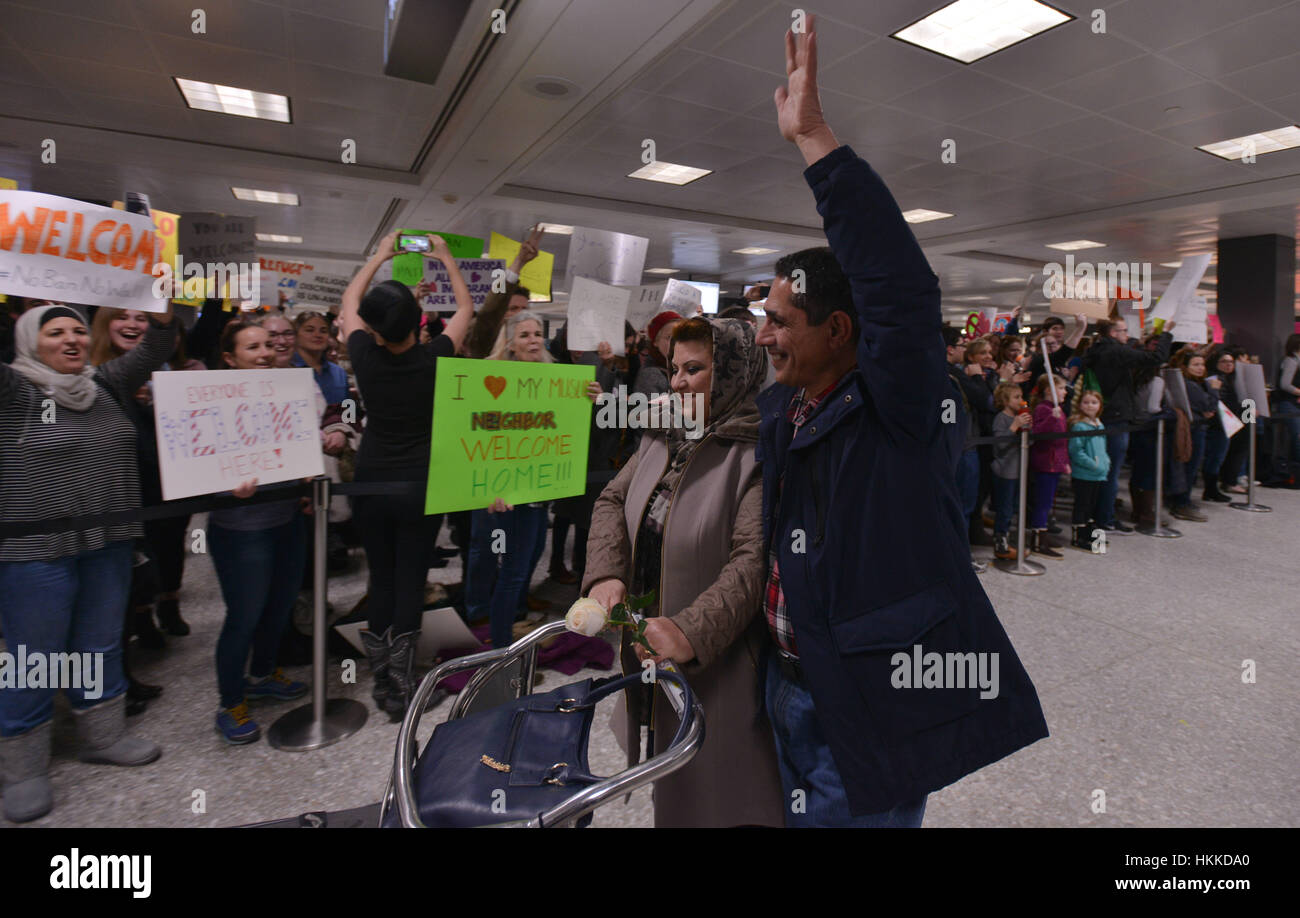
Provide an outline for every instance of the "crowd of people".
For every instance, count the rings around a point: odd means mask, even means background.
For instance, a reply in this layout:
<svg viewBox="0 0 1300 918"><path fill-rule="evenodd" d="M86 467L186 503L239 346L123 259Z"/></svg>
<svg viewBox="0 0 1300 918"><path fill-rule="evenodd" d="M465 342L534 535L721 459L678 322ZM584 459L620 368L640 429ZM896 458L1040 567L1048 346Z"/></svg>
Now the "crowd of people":
<svg viewBox="0 0 1300 918"><path fill-rule="evenodd" d="M1101 321L1047 319L1028 340L1013 332L970 337L941 323L939 284L883 181L832 133L820 114L812 29L786 39L787 85L777 90L778 127L802 154L830 245L784 256L763 292L764 322L739 303L715 316L655 315L643 329L625 327L625 353L574 350L533 311L518 275L537 254L539 234L529 236L506 273L507 284L477 310L443 238L429 235L431 252L450 276L456 309L444 317L420 309L422 289L373 278L398 247L391 233L350 282L337 315L313 311L243 316L210 299L183 335L173 315L10 299L13 354L0 367L0 498L7 523L135 509L162 502L149 375L165 370L309 368L316 382L321 451L332 479L374 483L427 481L437 360L451 356L592 365L591 400L614 390L702 397L701 438L674 427L638 431L592 424L585 492L562 500L427 517L420 498L364 495L330 508L332 562L359 548L368 568L364 645L376 709L400 720L415 690L415 648L440 529L446 524L464 560L464 616L487 624L492 647L510 644L517 616L546 604L528 593L551 531L549 576L610 608L630 595L652 595L645 645L623 639L621 661L630 673L648 659L679 664L706 710L708 737L696 759L655 788L656 824L919 826L929 793L1048 735L1036 693L980 584L970 546L990 543L998 559L1015 559L1010 540L1020 486L1019 432L1048 435L1030 446L1026 549L1058 559L1056 500L1068 488L1072 498L1070 545L1092 551L1096 532L1131 532L1116 510L1121 467L1130 462L1131 522L1153 524L1157 448L1148 420L1165 418L1164 497L1178 519L1207 519L1191 498L1200 472L1203 505L1242 491L1245 436L1227 437L1217 407L1243 412L1235 366L1251 358L1235 346L1176 346L1173 325L1139 340L1119 317ZM34 651L103 653L107 671L102 699L69 690L85 761L130 766L155 761L160 747L128 733L124 721L163 689L131 678L127 650L191 633L180 608L190 518L176 517L6 538L0 544L0 619L7 644ZM236 746L260 738L249 702L300 698L308 689L282 669L291 617L308 574L308 509L295 487L278 500L272 495L210 512L206 540L227 613L215 649L216 733ZM54 806L49 770L53 688L0 689L5 818L35 820ZM927 649L1001 658L1000 691L889 692L892 653L924 642ZM1300 458L1300 336L1290 336L1275 389L1274 416L1287 441L1266 451L1265 475L1294 485ZM617 728L632 763L674 734L672 710L649 687L619 707ZM1160 393L1163 366L1182 371L1191 413ZM230 492L243 501L264 489L254 477ZM641 750L641 726L652 726L655 747ZM505 552L489 547L496 531L506 532Z"/></svg>

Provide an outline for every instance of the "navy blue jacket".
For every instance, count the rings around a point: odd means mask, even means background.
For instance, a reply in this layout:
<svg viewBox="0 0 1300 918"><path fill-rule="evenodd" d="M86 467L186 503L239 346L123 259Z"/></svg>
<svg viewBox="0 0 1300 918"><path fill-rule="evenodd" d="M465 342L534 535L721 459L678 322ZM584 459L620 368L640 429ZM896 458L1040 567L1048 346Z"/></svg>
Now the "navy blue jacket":
<svg viewBox="0 0 1300 918"><path fill-rule="evenodd" d="M945 424L944 402L954 396L942 343L939 283L886 187L874 171L845 145L805 170L831 247L849 280L861 329L857 365L820 404L795 437L786 411L796 390L777 383L759 396L765 542L776 550L787 607L816 711L855 815L880 812L931 792L1048 735L1036 693L973 570L953 471L962 447L965 419ZM920 644L922 653L998 653L998 695L981 700L979 688L894 688L895 656Z"/></svg>

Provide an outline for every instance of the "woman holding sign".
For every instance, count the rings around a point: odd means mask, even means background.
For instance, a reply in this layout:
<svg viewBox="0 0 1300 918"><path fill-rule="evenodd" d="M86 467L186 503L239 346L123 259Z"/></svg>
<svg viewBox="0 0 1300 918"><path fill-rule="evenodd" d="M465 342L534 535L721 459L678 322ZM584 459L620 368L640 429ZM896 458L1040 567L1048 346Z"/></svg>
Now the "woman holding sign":
<svg viewBox="0 0 1300 918"><path fill-rule="evenodd" d="M759 667L766 638L761 609L765 569L762 543L761 480L754 457L760 416L754 400L766 375L767 360L748 321L693 318L676 327L668 353L674 395L691 411L703 406L703 425L644 430L638 452L604 490L594 508L584 592L609 610L629 594L656 593L645 635L655 652L681 666L706 713L708 729L703 747L686 767L655 784L655 826L782 825L784 803L771 729L761 713ZM639 757L641 720L653 722L656 752L661 752L675 732L674 714L665 700L654 696L653 705L634 705L626 722L626 744L631 762ZM628 672L641 669L628 640L623 641L623 665Z"/></svg>
<svg viewBox="0 0 1300 918"><path fill-rule="evenodd" d="M367 422L356 462L355 482L418 482L422 491L427 482L437 358L454 356L464 339L473 315L473 300L444 239L430 234L431 251L450 276L457 309L440 334L424 345L416 343L421 311L410 289L392 279L368 289L381 264L396 255L396 233L389 233L343 293L340 322L359 389L367 410ZM434 519L425 516L422 497L395 494L358 497L353 510L369 565L368 629L361 633L374 679L373 696L377 706L395 720L400 719L414 690L413 667L427 572L436 537ZM483 329L489 341L497 330Z"/></svg>
<svg viewBox="0 0 1300 918"><path fill-rule="evenodd" d="M122 669L122 630L132 573L132 540L145 535L140 523L123 522L84 529L7 537L0 544L0 618L9 652L35 660L62 653L87 662L71 685L0 688L0 767L4 780L5 817L17 823L39 818L52 810L53 800L48 775L54 695L64 689L76 715L81 760L100 764L144 765L162 754L157 744L125 735L125 680ZM6 523L134 510L140 508L136 429L123 408L174 350L176 333L171 312L150 315L139 346L97 368L87 361L92 339L82 314L62 304L44 304L24 312L15 326L16 359L0 366L0 501Z"/></svg>

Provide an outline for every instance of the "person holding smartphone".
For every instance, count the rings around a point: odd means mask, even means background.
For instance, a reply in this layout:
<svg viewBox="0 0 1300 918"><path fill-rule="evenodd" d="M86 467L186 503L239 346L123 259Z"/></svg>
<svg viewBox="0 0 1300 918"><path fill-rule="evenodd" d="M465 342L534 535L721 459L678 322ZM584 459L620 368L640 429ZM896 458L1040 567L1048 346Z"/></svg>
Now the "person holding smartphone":
<svg viewBox="0 0 1300 918"><path fill-rule="evenodd" d="M464 340L473 314L473 301L456 262L441 236L428 235L430 250L449 274L458 310L427 346L416 343L421 311L410 288L392 279L367 289L380 266L398 253L395 233L389 234L343 292L340 323L367 415L367 423L356 460L355 481L427 481L437 358L454 356ZM354 513L369 566L368 630L361 633L375 682L373 696L378 707L395 720L402 717L414 689L413 667L427 571L436 536L435 518L425 516L423 502L406 496L378 495L355 498Z"/></svg>

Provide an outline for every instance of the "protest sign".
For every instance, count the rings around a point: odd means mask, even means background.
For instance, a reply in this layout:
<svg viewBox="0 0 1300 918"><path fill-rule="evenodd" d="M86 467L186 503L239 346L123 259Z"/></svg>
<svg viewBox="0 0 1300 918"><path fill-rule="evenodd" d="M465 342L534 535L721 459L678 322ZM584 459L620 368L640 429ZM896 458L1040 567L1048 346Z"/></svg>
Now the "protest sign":
<svg viewBox="0 0 1300 918"><path fill-rule="evenodd" d="M966 337L978 337L990 332L997 314L996 308L988 308L984 309L973 309L968 312L963 327L963 332Z"/></svg>
<svg viewBox="0 0 1300 918"><path fill-rule="evenodd" d="M670 279L667 284L662 303L663 309L676 311L681 315L688 318L694 316L699 312L702 301L702 291L698 288L684 282L674 279Z"/></svg>
<svg viewBox="0 0 1300 918"><path fill-rule="evenodd" d="M519 283L528 289L533 296L529 299L551 300L551 282L555 255L539 250L538 255L521 269ZM490 235L488 254L492 259L500 259L507 265L512 264L522 247L521 243L494 231Z"/></svg>
<svg viewBox="0 0 1300 918"><path fill-rule="evenodd" d="M1254 401L1257 417L1271 417L1269 403L1263 367L1259 364L1237 361L1235 375L1238 396L1244 400L1249 399Z"/></svg>
<svg viewBox="0 0 1300 918"><path fill-rule="evenodd" d="M261 273L256 253L256 218L203 212L182 214L179 223L177 278L192 281L190 266L198 266L204 279L198 296L255 298L259 293L252 281L254 271ZM240 291L231 290L229 280L238 275L244 289ZM226 280L222 281L213 276L216 268L221 268ZM192 297L196 294L187 282L184 295Z"/></svg>
<svg viewBox="0 0 1300 918"><path fill-rule="evenodd" d="M575 226L571 237L565 277L567 289L572 293L574 278L585 277L606 284L628 287L638 285L643 274L649 239L638 236Z"/></svg>
<svg viewBox="0 0 1300 918"><path fill-rule="evenodd" d="M1167 368L1159 371L1165 383L1165 390L1173 407L1182 410L1193 423L1201 418L1192 416L1192 411L1187 393L1186 384L1182 371L1176 368Z"/></svg>
<svg viewBox="0 0 1300 918"><path fill-rule="evenodd" d="M1208 306L1204 296L1194 296L1180 307L1178 314L1175 338L1182 341L1199 344L1207 344L1209 340L1209 331L1207 325Z"/></svg>
<svg viewBox="0 0 1300 918"><path fill-rule="evenodd" d="M1207 320L1213 343L1220 344L1224 342L1224 330L1221 321L1217 315L1208 315ZM1300 332L1300 323L1297 323L1296 328L1297 332Z"/></svg>
<svg viewBox="0 0 1300 918"><path fill-rule="evenodd" d="M17 190L17 181L12 179L0 177L0 190Z"/></svg>
<svg viewBox="0 0 1300 918"><path fill-rule="evenodd" d="M571 289L567 313L567 345L570 350L595 352L602 341L610 344L615 355L623 355L625 351L624 323L629 301L630 289L603 284L588 278L576 277Z"/></svg>
<svg viewBox="0 0 1300 918"><path fill-rule="evenodd" d="M497 497L512 505L578 495L586 490L587 458L593 406L585 390L594 377L595 367L522 361L499 361L444 358L438 360L428 485L425 514L487 508Z"/></svg>
<svg viewBox="0 0 1300 918"><path fill-rule="evenodd" d="M505 266L501 259L457 258L456 262L473 301L475 311L481 309L486 298L492 291L494 271L504 272ZM426 269L430 290L420 301L421 308L427 311L455 310L457 306L451 284L450 274L437 258L426 258Z"/></svg>
<svg viewBox="0 0 1300 918"><path fill-rule="evenodd" d="M324 474L314 378L309 368L280 369L155 372L152 383L163 498L169 500L229 490L255 477L261 485Z"/></svg>
<svg viewBox="0 0 1300 918"><path fill-rule="evenodd" d="M1051 314L1066 316L1081 314L1093 321L1108 319L1111 312L1111 301L1105 297L1071 298L1054 297L1050 301L1049 310Z"/></svg>
<svg viewBox="0 0 1300 918"><path fill-rule="evenodd" d="M484 240L478 237L464 236L438 231L402 229L397 231L399 235L436 235L441 237L447 242L450 253L454 258L478 259L483 256ZM415 252L404 252L391 259L392 278L408 286L414 286L422 280L427 253Z"/></svg>
<svg viewBox="0 0 1300 918"><path fill-rule="evenodd" d="M154 296L154 266L157 261L157 233L151 218L67 198L24 191L0 190L0 293L90 305L109 306L151 312L165 312L168 300Z"/></svg>
<svg viewBox="0 0 1300 918"><path fill-rule="evenodd" d="M1000 334L1013 335L1018 332L1018 327L1013 327L1011 323L1013 315L1011 311L1000 311L995 311L993 320L991 326L991 331Z"/></svg>
<svg viewBox="0 0 1300 918"><path fill-rule="evenodd" d="M1231 410L1225 407L1222 402L1216 402L1216 406L1222 428L1226 436L1230 438L1242 429L1244 425Z"/></svg>
<svg viewBox="0 0 1300 918"><path fill-rule="evenodd" d="M643 332L651 319L666 308L661 304L667 288L666 284L658 284L637 286L628 288L629 297L625 319L638 333Z"/></svg>
<svg viewBox="0 0 1300 918"><path fill-rule="evenodd" d="M1160 321L1178 320L1182 324L1179 312L1192 298L1208 266L1212 256L1209 253L1184 257L1164 293L1155 304L1150 316L1153 322Z"/></svg>

